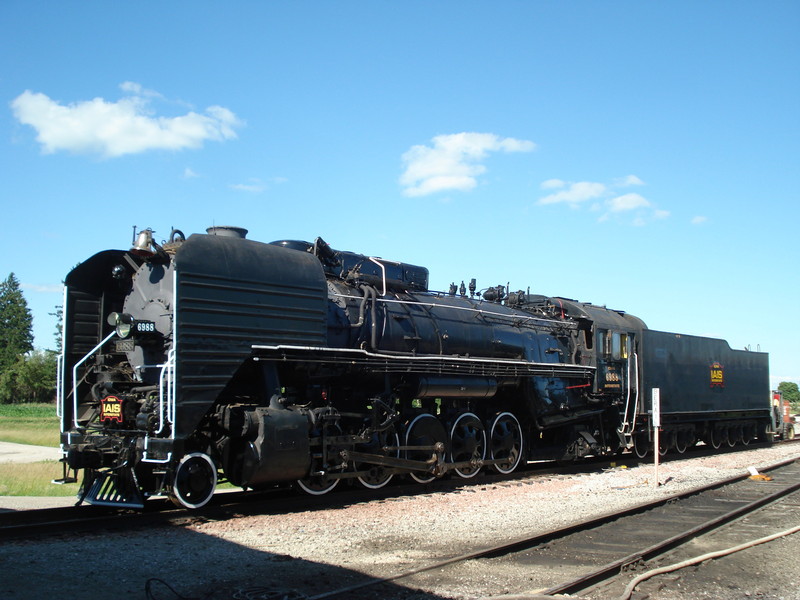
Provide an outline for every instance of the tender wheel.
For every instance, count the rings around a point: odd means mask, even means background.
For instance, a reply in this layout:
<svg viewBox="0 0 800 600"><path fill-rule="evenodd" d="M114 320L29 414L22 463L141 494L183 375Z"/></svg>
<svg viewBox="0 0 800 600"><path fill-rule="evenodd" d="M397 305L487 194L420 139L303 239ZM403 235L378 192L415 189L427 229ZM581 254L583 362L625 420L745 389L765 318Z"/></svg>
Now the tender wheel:
<svg viewBox="0 0 800 600"><path fill-rule="evenodd" d="M489 442L491 459L502 461L492 465L499 472L505 474L513 472L521 461L523 449L523 436L521 427L518 420L512 413L504 412L495 417L490 428Z"/></svg>
<svg viewBox="0 0 800 600"><path fill-rule="evenodd" d="M374 434L370 443L359 446L358 451L398 458L400 453L399 449L400 443L398 434L394 430L390 430ZM391 473L386 473L387 469L383 466L358 463L354 464L356 471L367 470L367 474L358 477L358 481L365 487L371 489L379 489L389 483L393 476ZM384 451L383 448L388 448L393 446L395 450Z"/></svg>
<svg viewBox="0 0 800 600"><path fill-rule="evenodd" d="M688 447L690 433L686 432L677 432L675 439L675 449L678 454L684 454Z"/></svg>
<svg viewBox="0 0 800 600"><path fill-rule="evenodd" d="M740 438L740 433L738 429L734 428L729 428L727 431L727 445L730 447L734 447L737 443Z"/></svg>
<svg viewBox="0 0 800 600"><path fill-rule="evenodd" d="M431 446L439 443L446 444L447 436L444 428L437 418L430 414L424 413L415 417L406 428L405 441L405 446ZM427 449L425 450L406 450L406 458L411 460L428 461L432 456L434 451ZM410 472L411 478L420 483L426 483L435 479L436 475L420 471Z"/></svg>
<svg viewBox="0 0 800 600"><path fill-rule="evenodd" d="M634 435L634 452L638 459L644 459L648 454L650 449L650 445L646 434L642 433Z"/></svg>
<svg viewBox="0 0 800 600"><path fill-rule="evenodd" d="M755 426L751 425L746 425L743 429L742 435L742 439L741 441L743 445L747 446L755 439L756 435L756 430Z"/></svg>
<svg viewBox="0 0 800 600"><path fill-rule="evenodd" d="M711 430L709 442L713 449L719 449L723 442L725 437L724 430L715 428Z"/></svg>
<svg viewBox="0 0 800 600"><path fill-rule="evenodd" d="M476 464L455 468L456 474L463 478L470 478L476 476L481 467L480 461L484 461L486 454L486 436L484 425L474 413L465 413L458 416L452 426L450 434L450 460L454 463L472 461Z"/></svg>
<svg viewBox="0 0 800 600"><path fill-rule="evenodd" d="M784 426L783 440L793 440L795 436L794 427L792 423L786 423Z"/></svg>
<svg viewBox="0 0 800 600"><path fill-rule="evenodd" d="M208 455L199 452L188 454L182 458L175 471L170 499L178 506L194 509L204 506L213 496L217 482L217 469L215 463Z"/></svg>

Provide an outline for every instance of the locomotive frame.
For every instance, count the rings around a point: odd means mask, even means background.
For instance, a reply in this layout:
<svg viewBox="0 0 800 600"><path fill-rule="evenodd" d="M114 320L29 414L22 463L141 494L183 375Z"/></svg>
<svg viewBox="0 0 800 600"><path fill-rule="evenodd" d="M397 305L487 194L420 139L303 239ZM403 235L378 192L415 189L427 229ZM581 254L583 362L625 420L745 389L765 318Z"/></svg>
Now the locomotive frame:
<svg viewBox="0 0 800 600"><path fill-rule="evenodd" d="M326 494L344 479L378 489L400 474L424 483L448 473L470 479L486 467L508 474L525 461L543 459L567 460L632 451L643 458L650 444L649 390L662 389L663 451L683 452L701 440L715 447L770 439L768 357L765 353L733 350L722 340L653 331L635 316L591 304L492 287L479 294L474 282L442 292L429 292L427 268L331 249L320 237L314 243L286 240L266 244L246 239L245 229L222 227L185 238L179 230L159 245L145 229L130 250L106 250L78 265L65 279L64 350L60 363L58 395L65 466L84 472L80 498L94 504L141 507L148 496L166 493L179 505L198 509L210 500L220 479L253 490L292 481L309 494Z"/></svg>

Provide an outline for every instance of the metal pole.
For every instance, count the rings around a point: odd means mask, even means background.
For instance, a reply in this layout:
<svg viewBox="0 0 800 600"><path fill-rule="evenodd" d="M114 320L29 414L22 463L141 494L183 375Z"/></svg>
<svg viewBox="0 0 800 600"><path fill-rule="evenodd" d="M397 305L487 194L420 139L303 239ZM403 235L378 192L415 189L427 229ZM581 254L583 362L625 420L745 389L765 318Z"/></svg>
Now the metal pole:
<svg viewBox="0 0 800 600"><path fill-rule="evenodd" d="M661 423L660 418L660 388L652 388L652 425L654 432L654 464L655 468L654 479L654 487L658 487L660 485L658 471L660 454L659 451L660 447L659 436Z"/></svg>
<svg viewBox="0 0 800 600"><path fill-rule="evenodd" d="M658 472L660 455L659 450L660 446L659 439L659 427L654 425L654 465L655 469L654 478L654 487L659 487L659 476Z"/></svg>

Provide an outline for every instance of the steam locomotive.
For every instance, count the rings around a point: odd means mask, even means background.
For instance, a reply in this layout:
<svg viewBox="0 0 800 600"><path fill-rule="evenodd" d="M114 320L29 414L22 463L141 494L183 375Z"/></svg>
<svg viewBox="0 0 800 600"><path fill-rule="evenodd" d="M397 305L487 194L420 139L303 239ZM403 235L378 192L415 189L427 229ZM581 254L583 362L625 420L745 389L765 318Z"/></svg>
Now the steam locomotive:
<svg viewBox="0 0 800 600"><path fill-rule="evenodd" d="M102 505L141 507L149 496L166 494L182 507L199 508L211 499L220 480L251 490L292 482L309 494L324 495L344 480L379 489L399 474L424 483L446 474L470 479L486 468L509 474L526 461L542 459L569 460L631 451L643 458L651 446L652 418L661 418L660 452L683 452L701 440L715 448L771 439L767 354L733 349L723 340L654 331L632 315L583 302L492 287L479 291L474 280L441 293L429 291L427 268L331 248L324 240L263 243L247 239L244 228L217 227L186 237L176 229L159 245L148 228L139 233L131 250L103 250L75 267L65 279L63 341L58 392L65 468L84 471L79 500ZM657 389L661 408L653 415L653 389Z"/></svg>

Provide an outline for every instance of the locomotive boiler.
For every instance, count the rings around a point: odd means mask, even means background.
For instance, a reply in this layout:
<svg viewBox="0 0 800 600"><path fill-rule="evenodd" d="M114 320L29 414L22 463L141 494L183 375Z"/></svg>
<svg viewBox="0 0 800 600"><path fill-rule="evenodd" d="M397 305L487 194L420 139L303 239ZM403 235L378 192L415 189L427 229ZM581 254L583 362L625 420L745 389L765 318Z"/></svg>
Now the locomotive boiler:
<svg viewBox="0 0 800 600"><path fill-rule="evenodd" d="M443 292L429 291L427 268L331 248L326 242L285 240L267 244L247 239L242 228L218 227L187 237L177 230L159 245L149 229L142 231L131 250L104 250L75 267L66 278L59 398L64 462L72 469L84 471L80 498L94 504L141 507L148 496L166 493L179 505L197 509L209 501L219 480L252 490L292 482L310 494L326 494L343 480L378 489L400 474L424 483L446 474L469 479L485 468L509 474L525 461L540 459L571 460L632 450L644 457L650 440L649 390L658 386L662 396L663 449L682 452L701 440L718 447L769 437L768 357L762 353L731 350L725 341L651 331L635 316L586 303L494 287L478 290L474 280Z"/></svg>

